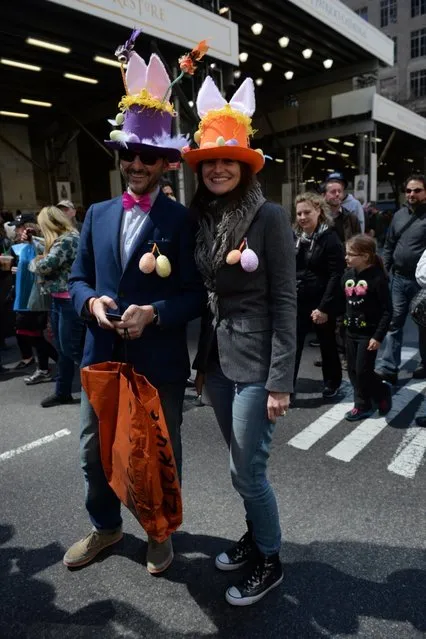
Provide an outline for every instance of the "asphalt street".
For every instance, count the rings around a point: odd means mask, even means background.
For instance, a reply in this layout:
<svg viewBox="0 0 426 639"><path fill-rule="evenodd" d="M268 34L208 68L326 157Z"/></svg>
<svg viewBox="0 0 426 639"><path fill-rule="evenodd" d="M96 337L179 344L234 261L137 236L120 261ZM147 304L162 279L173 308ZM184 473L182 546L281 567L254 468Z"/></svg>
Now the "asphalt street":
<svg viewBox="0 0 426 639"><path fill-rule="evenodd" d="M336 402L324 404L321 398L320 369L312 367L319 350L306 346L300 377L299 405L278 422L269 472L278 497L284 538L281 555L286 570L283 584L255 607L235 610L224 601L224 592L235 576L215 570L213 557L244 532L243 504L230 485L225 448L210 407L200 406L192 389L186 393L184 431L184 524L174 536L176 559L164 576L150 577L145 568L146 534L128 512L124 513L125 539L90 565L71 572L61 562L66 548L91 530L83 503L83 483L78 460L79 404L43 410L39 401L53 390L52 383L26 387L21 376L6 376L0 380L0 474L1 496L0 543L0 639L157 639L238 638L285 639L356 638L371 639L413 639L426 636L425 465L426 429L416 429L413 420L422 403L426 380L412 380L410 373L416 366L415 331L412 325L407 331L404 350L404 371L395 392L395 408L387 421L376 416L359 424L344 422L343 413L351 407L347 384ZM5 366L16 362L18 355L12 339L2 356Z"/></svg>

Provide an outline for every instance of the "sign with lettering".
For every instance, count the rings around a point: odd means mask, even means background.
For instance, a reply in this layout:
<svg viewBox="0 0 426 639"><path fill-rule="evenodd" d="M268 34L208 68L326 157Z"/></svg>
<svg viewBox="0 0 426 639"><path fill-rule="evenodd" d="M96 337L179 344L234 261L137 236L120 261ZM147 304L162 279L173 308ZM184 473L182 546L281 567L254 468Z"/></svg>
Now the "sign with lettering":
<svg viewBox="0 0 426 639"><path fill-rule="evenodd" d="M394 64L394 44L392 40L383 33L356 14L349 8L339 0L289 0L294 4L339 33L380 60L391 66Z"/></svg>
<svg viewBox="0 0 426 639"><path fill-rule="evenodd" d="M208 55L228 63L238 66L238 28L237 24L221 16L197 6L185 0L48 0L55 3L131 28L140 28L146 33L172 43L191 49L202 39L209 39L209 50ZM119 43L111 43L113 48Z"/></svg>

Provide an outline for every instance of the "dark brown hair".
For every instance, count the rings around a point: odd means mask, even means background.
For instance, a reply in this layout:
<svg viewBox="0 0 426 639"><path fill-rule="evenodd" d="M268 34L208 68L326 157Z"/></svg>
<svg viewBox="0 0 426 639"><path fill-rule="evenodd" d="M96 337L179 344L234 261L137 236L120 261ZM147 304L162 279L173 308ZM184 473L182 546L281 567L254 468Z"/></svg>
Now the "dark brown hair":
<svg viewBox="0 0 426 639"><path fill-rule="evenodd" d="M424 188L426 189L426 177L422 174L418 173L414 173L407 178L404 184L404 190L406 189L409 182L412 181L418 181L422 183Z"/></svg>
<svg viewBox="0 0 426 639"><path fill-rule="evenodd" d="M351 249L358 254L363 255L368 255L368 264L379 266L387 277L387 273L382 258L377 253L377 245L375 239L368 235L364 234L358 234L346 241L346 247Z"/></svg>

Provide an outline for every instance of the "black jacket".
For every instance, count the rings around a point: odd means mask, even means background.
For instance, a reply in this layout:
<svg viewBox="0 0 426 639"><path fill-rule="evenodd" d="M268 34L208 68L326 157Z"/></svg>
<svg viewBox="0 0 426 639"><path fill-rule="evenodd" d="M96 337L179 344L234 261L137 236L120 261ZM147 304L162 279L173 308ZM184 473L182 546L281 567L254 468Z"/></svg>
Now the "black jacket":
<svg viewBox="0 0 426 639"><path fill-rule="evenodd" d="M334 228L337 233L341 242L344 243L352 237L357 234L361 233L361 228L359 220L356 215L352 213L343 207L342 208L338 216L333 218L334 222Z"/></svg>
<svg viewBox="0 0 426 639"><path fill-rule="evenodd" d="M353 268L346 270L342 278L342 288L346 295L346 306L345 323L349 337L372 337L378 341L382 342L389 328L392 314L392 303L388 283L388 279L383 270L378 266L372 266L359 272Z"/></svg>
<svg viewBox="0 0 426 639"><path fill-rule="evenodd" d="M345 263L343 246L334 228L330 228L325 231L311 243L300 242L297 251L296 261L298 297L298 306L306 308L308 306L310 310L317 309L325 313L337 316L344 311L344 305L340 287L340 280L345 268Z"/></svg>
<svg viewBox="0 0 426 639"><path fill-rule="evenodd" d="M405 205L394 214L386 239L383 254L384 265L389 272L392 268L394 272L414 280L417 263L426 247L426 204L420 204L414 211ZM399 232L406 223L415 215L417 219L405 230L398 240Z"/></svg>

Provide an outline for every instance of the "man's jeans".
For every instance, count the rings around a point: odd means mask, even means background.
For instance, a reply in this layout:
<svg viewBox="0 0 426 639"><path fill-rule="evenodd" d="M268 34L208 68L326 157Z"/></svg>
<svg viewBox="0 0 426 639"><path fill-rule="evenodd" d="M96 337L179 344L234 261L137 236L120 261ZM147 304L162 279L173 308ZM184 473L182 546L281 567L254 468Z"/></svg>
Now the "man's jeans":
<svg viewBox="0 0 426 639"><path fill-rule="evenodd" d="M381 370L392 373L397 373L401 362L401 353L403 338L403 328L409 312L409 305L413 298L420 288L414 280L395 274L392 280L391 287L392 305L393 309L392 314L392 319L389 331L384 342L384 348L383 355L377 366L377 370ZM419 326L419 351L422 364L426 367L426 329Z"/></svg>
<svg viewBox="0 0 426 639"><path fill-rule="evenodd" d="M73 308L71 300L52 297L52 304L50 317L52 329L55 339L58 354L56 383L55 394L59 396L67 396L71 395L72 385L75 371L75 367L80 365L82 357L83 343L85 328L84 323Z"/></svg>
<svg viewBox="0 0 426 639"><path fill-rule="evenodd" d="M80 447L81 463L85 480L85 492L86 506L92 523L96 529L105 531L117 529L121 524L120 501L108 484L103 470L100 453L98 420L84 390L81 392L81 418ZM182 471L182 458L181 435L182 411L185 389L185 384L164 384L158 390L163 410L168 428L177 466L180 482Z"/></svg>
<svg viewBox="0 0 426 639"><path fill-rule="evenodd" d="M219 365L211 371L207 373L205 381L206 391L212 403L216 417L230 452L230 467L233 486L243 498L247 520L252 522L256 543L262 553L269 555L279 552L281 539L278 509L275 495L266 475L267 464L274 426L267 418L267 403L268 393L264 383L241 384L232 382L225 377Z"/></svg>

